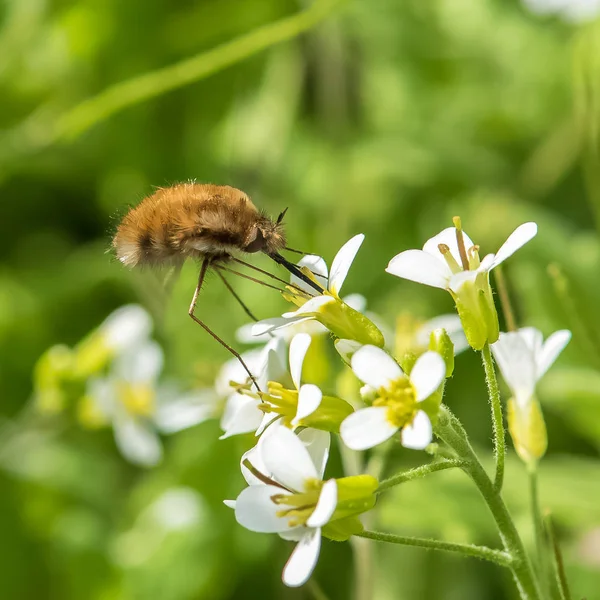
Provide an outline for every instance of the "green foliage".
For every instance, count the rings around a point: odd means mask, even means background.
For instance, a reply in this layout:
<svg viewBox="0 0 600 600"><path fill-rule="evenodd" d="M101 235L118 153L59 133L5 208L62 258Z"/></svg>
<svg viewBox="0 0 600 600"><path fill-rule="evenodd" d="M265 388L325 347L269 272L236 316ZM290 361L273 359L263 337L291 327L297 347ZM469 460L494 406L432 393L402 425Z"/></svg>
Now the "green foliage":
<svg viewBox="0 0 600 600"><path fill-rule="evenodd" d="M231 184L247 191L258 205L274 215L287 206L289 245L330 258L351 235L361 232L367 236L343 290L364 293L371 309L392 323L403 312L426 318L452 310L451 296L385 275L388 260L403 249L419 247L460 213L466 232L483 243L482 254L496 250L515 226L530 219L539 223L539 236L505 266L518 323L537 326L546 333L565 327L575 332L572 343L537 391L548 429L549 450L540 467L542 505L553 512L574 597L598 599L599 551L590 541L599 532L600 366L600 183L598 159L599 77L598 24L576 27L529 14L518 2L501 0L356 0L338 5L324 0L297 17L298 3L269 0L209 0L198 2L86 0L55 2L9 0L0 7L0 187L1 198L0 299L0 509L2 598L12 599L180 600L284 597L279 578L283 560L280 542L239 528L223 502L243 488L237 459L253 438L219 440L216 423L206 423L165 440L166 458L158 468L145 472L122 461L109 433L82 431L60 414L38 423L27 408L33 392L32 372L40 356L54 344L76 345L117 306L139 300L154 313L170 376L187 384L210 385L226 356L186 315L197 275L197 265L187 264L169 296L154 273L128 273L106 252L117 215L159 186L187 179ZM458 472L447 472L404 484L384 500L380 524L400 533L430 534L457 541L496 544L481 500ZM511 598L512 583L493 566L411 549L379 547L378 572L392 573L390 589L378 589L377 598ZM482 447L488 448L491 431L479 358L470 352L458 358L444 397ZM228 341L246 317L214 277L201 295L198 311ZM326 541L316 578L332 600L350 597L351 553ZM174 528L157 514L157 503L169 490L184 490L198 517L186 527ZM235 289L262 319L289 309L276 293L241 279ZM506 497L520 524L527 522L525 471L519 463L508 460ZM417 465L424 455L394 448L388 472ZM289 598L309 597L300 590Z"/></svg>

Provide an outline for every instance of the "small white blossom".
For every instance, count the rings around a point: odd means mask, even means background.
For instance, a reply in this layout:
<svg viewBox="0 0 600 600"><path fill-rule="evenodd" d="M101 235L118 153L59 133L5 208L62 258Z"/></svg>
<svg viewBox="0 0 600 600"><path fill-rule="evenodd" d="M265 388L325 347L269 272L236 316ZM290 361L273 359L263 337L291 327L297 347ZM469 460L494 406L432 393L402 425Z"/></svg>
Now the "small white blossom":
<svg viewBox="0 0 600 600"><path fill-rule="evenodd" d="M506 383L510 389L518 405L524 407L534 396L536 384L548 370L571 339L571 332L567 330L561 330L554 333L544 342L542 332L532 327L526 327L513 332L501 333L498 341L491 346L492 352Z"/></svg>
<svg viewBox="0 0 600 600"><path fill-rule="evenodd" d="M397 363L385 352L379 348L367 345L359 349L352 357L351 363L353 371L359 379L368 385L375 398L372 406L357 411L349 416L342 422L340 433L343 441L350 449L363 450L377 445L388 439L400 430L402 446L414 449L423 449L432 441L432 426L428 414L420 408L420 403L432 395L444 380L446 368L443 358L437 353L429 351L420 356L414 366L408 378Z"/></svg>
<svg viewBox="0 0 600 600"><path fill-rule="evenodd" d="M593 20L600 14L600 0L523 0L523 4L533 13L537 15L555 15L561 18L565 21L573 23L581 23Z"/></svg>
<svg viewBox="0 0 600 600"><path fill-rule="evenodd" d="M287 586L296 587L303 585L313 572L319 557L321 542L321 529L330 519L336 510L338 493L336 479L322 481L328 446L320 445L320 451L325 453L320 457L312 457L301 439L285 427L278 427L261 439L254 454L254 462L251 469L261 477L253 475L249 487L242 491L234 503L228 502L235 510L236 521L251 531L266 533L278 533L282 538L298 542L283 571L283 581Z"/></svg>
<svg viewBox="0 0 600 600"><path fill-rule="evenodd" d="M409 280L458 293L466 281L474 281L478 273L487 273L500 264L534 237L537 232L537 224L530 222L519 226L508 238L496 254L488 254L479 262L478 248L466 233L462 232L466 256L469 262L468 269L465 269L457 241L457 230L454 226L447 228L426 242L421 250L407 250L392 258L386 270L390 274Z"/></svg>

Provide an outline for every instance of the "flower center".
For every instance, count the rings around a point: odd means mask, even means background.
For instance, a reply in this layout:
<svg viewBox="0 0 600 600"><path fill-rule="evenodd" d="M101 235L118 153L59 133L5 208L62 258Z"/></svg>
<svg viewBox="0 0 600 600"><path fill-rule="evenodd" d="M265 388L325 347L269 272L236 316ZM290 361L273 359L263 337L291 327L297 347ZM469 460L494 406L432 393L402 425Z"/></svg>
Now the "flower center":
<svg viewBox="0 0 600 600"><path fill-rule="evenodd" d="M407 377L401 377L385 387L378 388L377 397L372 406L384 406L388 408L388 420L396 427L401 428L411 423L418 412L415 389Z"/></svg>
<svg viewBox="0 0 600 600"><path fill-rule="evenodd" d="M122 382L118 384L118 394L121 401L128 412L133 415L149 417L154 413L154 390L149 386L145 384L133 384Z"/></svg>
<svg viewBox="0 0 600 600"><path fill-rule="evenodd" d="M282 416L282 423L288 427L291 427L291 422L296 415L298 404L298 391L285 389L282 384L272 381L268 381L268 392L259 394L262 401L257 407L265 413L274 413Z"/></svg>
<svg viewBox="0 0 600 600"><path fill-rule="evenodd" d="M315 479L310 479L305 482L305 491L301 493L283 494L278 494L271 496L271 500L276 504L281 506L281 510L276 513L278 517L287 519L289 527L296 527L305 525L307 521L314 511L317 504L323 483L323 481Z"/></svg>

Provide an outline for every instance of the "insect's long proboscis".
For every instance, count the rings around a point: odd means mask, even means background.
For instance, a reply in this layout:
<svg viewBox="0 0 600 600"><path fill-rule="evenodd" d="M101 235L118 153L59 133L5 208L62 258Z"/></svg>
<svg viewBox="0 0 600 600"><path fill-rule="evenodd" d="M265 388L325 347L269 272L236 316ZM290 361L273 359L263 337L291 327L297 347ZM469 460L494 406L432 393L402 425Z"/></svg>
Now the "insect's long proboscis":
<svg viewBox="0 0 600 600"><path fill-rule="evenodd" d="M319 284L312 280L304 273L294 264L289 261L281 255L277 253L272 253L267 255L279 264L283 266L291 273L313 288L320 294L323 292L323 288Z"/></svg>

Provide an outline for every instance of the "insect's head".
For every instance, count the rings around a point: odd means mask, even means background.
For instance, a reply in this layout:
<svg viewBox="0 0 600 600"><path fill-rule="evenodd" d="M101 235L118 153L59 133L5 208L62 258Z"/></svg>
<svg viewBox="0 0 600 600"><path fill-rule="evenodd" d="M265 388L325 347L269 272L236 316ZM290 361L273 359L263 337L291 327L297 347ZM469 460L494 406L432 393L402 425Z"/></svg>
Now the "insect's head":
<svg viewBox="0 0 600 600"><path fill-rule="evenodd" d="M277 253L285 247L286 241L283 221L287 208L279 215L276 221L265 215L261 215L257 220L251 231L249 242L245 245L244 250L249 253L262 252L269 254Z"/></svg>

